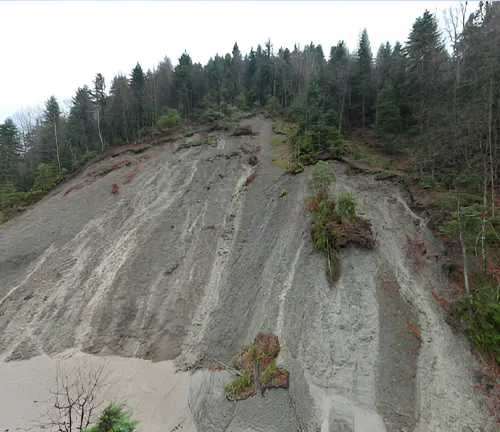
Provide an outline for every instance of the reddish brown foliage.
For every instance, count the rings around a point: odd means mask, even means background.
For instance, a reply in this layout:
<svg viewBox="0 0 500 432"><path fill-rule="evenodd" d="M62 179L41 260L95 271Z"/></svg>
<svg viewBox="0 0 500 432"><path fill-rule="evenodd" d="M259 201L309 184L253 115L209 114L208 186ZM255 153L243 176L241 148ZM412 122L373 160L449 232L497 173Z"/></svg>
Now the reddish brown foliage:
<svg viewBox="0 0 500 432"><path fill-rule="evenodd" d="M412 238L409 234L405 234L409 245L411 246L414 251L421 255L425 255L427 250L425 242L422 239L419 233L415 233L413 237Z"/></svg>
<svg viewBox="0 0 500 432"><path fill-rule="evenodd" d="M415 337L421 341L422 340L420 332L407 320L407 324L410 330L414 335Z"/></svg>
<svg viewBox="0 0 500 432"><path fill-rule="evenodd" d="M493 279L499 283L500 283L500 266L498 265L489 264L487 267L487 275L488 277Z"/></svg>
<svg viewBox="0 0 500 432"><path fill-rule="evenodd" d="M222 366L221 365L217 365L213 367L208 368L210 369L208 370L213 371L217 372L223 370Z"/></svg>
<svg viewBox="0 0 500 432"><path fill-rule="evenodd" d="M111 193L114 195L119 195L119 186L116 184L112 184L112 189Z"/></svg>
<svg viewBox="0 0 500 432"><path fill-rule="evenodd" d="M139 172L140 170L137 166L132 172L128 174L124 182L124 184L130 184Z"/></svg>
<svg viewBox="0 0 500 432"><path fill-rule="evenodd" d="M500 364L492 358L486 361L474 350L471 350L473 355L481 365L483 370L479 372L481 383L476 384L476 388L482 391L484 395L488 397L490 401L487 407L490 412L495 418L497 423L500 423ZM469 371L474 373L477 371L469 370Z"/></svg>
<svg viewBox="0 0 500 432"><path fill-rule="evenodd" d="M370 222L357 216L352 220L338 216L334 216L327 225L328 240L332 248L336 249L347 245L348 244L353 244L358 247L370 250L375 249L375 242L372 231Z"/></svg>
<svg viewBox="0 0 500 432"><path fill-rule="evenodd" d="M68 195L71 191L83 188L87 184L91 183L98 178L103 176L114 170L130 164L131 163L128 158L124 158L124 159L95 171L89 173L84 177L86 177L83 182L73 186L64 192L64 196Z"/></svg>
<svg viewBox="0 0 500 432"><path fill-rule="evenodd" d="M111 170L113 170L118 169L120 165L124 164L126 165L130 163L128 158L125 158L111 165Z"/></svg>
<svg viewBox="0 0 500 432"><path fill-rule="evenodd" d="M441 296L434 290L432 290L432 294L441 305L447 312L451 314L453 312L452 309L452 308L448 301Z"/></svg>
<svg viewBox="0 0 500 432"><path fill-rule="evenodd" d="M152 156L150 154L146 153L140 155L140 160L148 160L152 158Z"/></svg>
<svg viewBox="0 0 500 432"><path fill-rule="evenodd" d="M398 287L394 282L384 279L383 281L385 285L385 288L390 291L394 292L398 292Z"/></svg>
<svg viewBox="0 0 500 432"><path fill-rule="evenodd" d="M408 353L413 355L418 353L420 348L421 347L413 347L408 350Z"/></svg>
<svg viewBox="0 0 500 432"><path fill-rule="evenodd" d="M247 177L246 182L245 184L248 185L253 182L253 181L256 177L256 172L254 171Z"/></svg>
<svg viewBox="0 0 500 432"><path fill-rule="evenodd" d="M319 205L321 201L321 197L317 196L315 198L309 201L305 208L306 211L316 212Z"/></svg>

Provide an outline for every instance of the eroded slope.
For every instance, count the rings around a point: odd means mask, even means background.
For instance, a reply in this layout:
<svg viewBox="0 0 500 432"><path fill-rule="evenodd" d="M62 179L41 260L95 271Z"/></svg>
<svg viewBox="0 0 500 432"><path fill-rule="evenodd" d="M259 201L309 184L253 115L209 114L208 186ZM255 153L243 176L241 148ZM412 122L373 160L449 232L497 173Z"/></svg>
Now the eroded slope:
<svg viewBox="0 0 500 432"><path fill-rule="evenodd" d="M198 370L192 375L189 403L199 430L276 430L437 431L493 429L492 423L471 393L473 384L466 370L473 360L463 339L452 334L430 292L435 285L447 283L439 277L438 264L425 258L415 267L415 257L407 253L407 236L422 235L428 243L429 255L439 247L406 206L398 188L386 185L365 176L350 176L342 165L332 164L336 178L334 191L350 190L377 234L378 246L374 252L348 248L341 253L341 278L332 289L327 284L324 256L312 252L309 215L303 210L310 170L295 176L285 175L281 168L272 165L271 123L258 118L245 121L259 135L234 138L219 133L217 146L192 147L173 153L165 147L149 151L152 157L139 163L140 171L130 184L122 183L134 166L116 170L65 196L60 188L29 211L0 229L0 351L5 359L16 360L42 353L54 354L73 348L96 354L141 357L157 361L174 359L180 368L202 367L212 360L231 362L237 351L262 331L277 334L282 347L279 359L290 373L290 390L274 390L235 404L225 400L224 384L230 381L229 373ZM259 155L258 167L248 165L249 154ZM111 195L112 184L119 184L119 195ZM246 180L255 169L256 176L249 185ZM420 342L409 326L422 335Z"/></svg>

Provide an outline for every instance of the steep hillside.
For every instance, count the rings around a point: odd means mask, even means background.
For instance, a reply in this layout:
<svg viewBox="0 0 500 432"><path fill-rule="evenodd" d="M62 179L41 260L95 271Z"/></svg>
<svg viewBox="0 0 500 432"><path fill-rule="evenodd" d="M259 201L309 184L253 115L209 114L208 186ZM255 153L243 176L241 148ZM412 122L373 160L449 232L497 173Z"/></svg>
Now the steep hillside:
<svg viewBox="0 0 500 432"><path fill-rule="evenodd" d="M401 189L366 176L350 174L344 165L333 163L335 193L351 190L364 217L371 221L379 245L373 252L351 248L342 251L341 279L331 288L327 282L324 256L311 250L310 216L303 210L310 170L292 177L273 165L272 130L270 122L256 117L242 123L251 126L256 136L231 137L218 132L216 145L190 146L174 151L169 147L156 147L141 155L121 155L93 166L19 217L0 227L0 350L5 366L42 354L55 355L74 349L103 356L137 357L155 361L174 360L179 369L195 369L190 379L189 408L199 431L299 430L324 431L466 431L493 430L493 424L473 392L474 380L468 371L474 361L464 338L453 333L431 291L444 289L447 284L434 257L441 247L406 204ZM238 403L226 401L223 386L231 380L228 371L216 372L206 369L215 360L229 365L242 345L251 343L259 331L275 333L282 343L279 361L291 373L289 390L272 390ZM409 247L414 238L423 238L428 248L422 256ZM95 173L127 157L128 161L102 176ZM252 155L259 159L256 167L249 164Z"/></svg>

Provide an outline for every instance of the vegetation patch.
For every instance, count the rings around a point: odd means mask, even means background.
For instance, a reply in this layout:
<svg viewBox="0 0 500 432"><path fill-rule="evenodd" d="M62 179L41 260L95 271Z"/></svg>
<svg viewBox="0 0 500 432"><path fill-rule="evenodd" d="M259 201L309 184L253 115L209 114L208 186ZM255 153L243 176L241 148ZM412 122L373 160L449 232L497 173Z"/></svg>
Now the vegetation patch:
<svg viewBox="0 0 500 432"><path fill-rule="evenodd" d="M256 133L254 133L251 126L247 125L248 126L240 126L236 127L234 131L231 134L231 136L253 136L258 134Z"/></svg>
<svg viewBox="0 0 500 432"><path fill-rule="evenodd" d="M367 249L372 249L376 246L370 222L356 215L356 205L352 194L348 192L342 193L336 201L329 196L329 187L333 182L333 177L329 165L323 161L318 161L314 167L309 187L313 193L306 197L307 203L306 209L312 212L312 238L315 250L320 250L326 253L327 259L327 278L331 284L339 279L341 274L340 249L350 244Z"/></svg>
<svg viewBox="0 0 500 432"><path fill-rule="evenodd" d="M139 167L136 167L132 172L128 174L124 182L125 185L131 183L134 179L136 176L140 171Z"/></svg>
<svg viewBox="0 0 500 432"><path fill-rule="evenodd" d="M64 196L68 195L72 191L80 189L96 180L96 179L105 175L114 170L127 166L131 164L131 161L127 158L125 158L120 160L101 169L88 173L85 177L84 181L69 188L64 192Z"/></svg>
<svg viewBox="0 0 500 432"><path fill-rule="evenodd" d="M280 351L280 344L277 336L269 333L259 333L256 337L253 344L243 349L237 356L234 366L239 375L232 383L227 384L225 389L227 398L232 401L242 400L254 395L259 391L262 395L266 389L275 388L288 388L288 373L284 368L277 366L276 359Z"/></svg>

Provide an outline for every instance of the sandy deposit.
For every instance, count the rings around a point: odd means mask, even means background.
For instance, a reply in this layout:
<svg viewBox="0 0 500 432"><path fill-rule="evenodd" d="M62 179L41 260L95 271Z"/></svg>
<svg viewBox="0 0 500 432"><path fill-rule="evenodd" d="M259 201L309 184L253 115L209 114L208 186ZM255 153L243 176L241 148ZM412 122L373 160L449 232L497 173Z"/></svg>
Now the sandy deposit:
<svg viewBox="0 0 500 432"><path fill-rule="evenodd" d="M341 251L342 276L333 288L328 287L324 255L312 252L309 215L303 210L310 170L292 177L271 163L275 150L270 146L272 131L270 122L257 118L245 121L259 136L233 138L219 133L218 146L186 148L173 154L166 147L150 151L152 158L115 171L63 197L64 190L83 180L79 177L53 193L23 215L0 228L0 354L4 361L0 373L15 377L19 367L27 377L23 394L15 388L1 394L0 405L16 400L19 407L27 407L35 390L52 375L36 369L40 360L50 370L55 361L39 355L56 356L70 348L110 358L124 374L148 373L156 390L153 394L139 381L129 380L126 389L136 388L140 402L127 400L128 405L138 410L136 417L145 419L159 407L152 421L166 421L164 430L169 430L171 408L177 415L189 408L198 431L433 431L489 431L495 429L478 396L473 391L474 381L466 369L476 367L465 338L452 332L431 292L447 284L436 261L423 258L418 267L408 248L407 236L421 235L427 243L429 257L441 247L404 204L402 190L364 175L349 175L344 166L331 163L336 179L333 191L352 190L362 215L372 222L379 244L373 252L350 248ZM225 400L224 387L232 378L228 372L211 372L204 367L216 360L231 364L237 351L262 331L278 334L281 344L280 361L290 373L290 390L273 390L235 404ZM157 386L170 376L179 382L164 402L165 389ZM172 360L179 369L196 368L196 373L173 375ZM123 185L124 178L137 167L141 169L131 184ZM259 155L259 165L254 168L248 164L249 154ZM12 421L20 420L23 408L12 409ZM408 322L422 335L421 343L409 329ZM247 176L255 169L257 175L251 184L246 185ZM111 195L111 184L119 184L120 195Z"/></svg>
<svg viewBox="0 0 500 432"><path fill-rule="evenodd" d="M170 431L177 427L183 431L192 432L196 430L187 402L190 382L190 374L176 372L173 363L168 361L155 363L139 359L124 358L109 356L105 358L79 353L66 352L56 358L51 358L45 355L34 357L26 361L4 363L0 365L0 430L26 430L37 431L48 422L54 412L51 407L54 401L51 393L55 388L56 366L73 375L79 370L86 372L97 371L100 366L104 366L102 385L99 395L99 403L105 404L111 402L119 403L134 411L133 419L140 420L141 430L156 432Z"/></svg>

